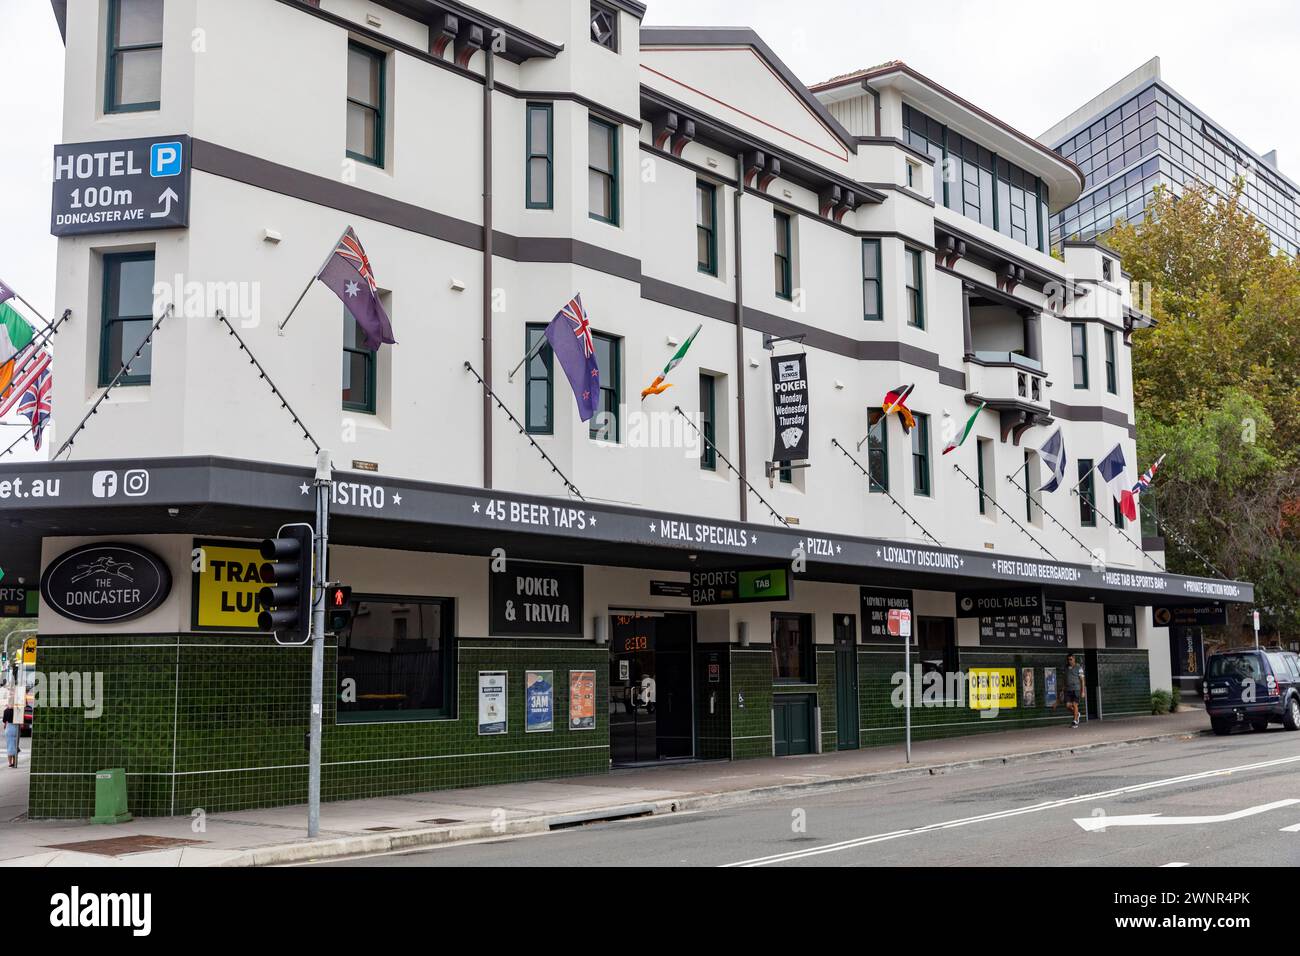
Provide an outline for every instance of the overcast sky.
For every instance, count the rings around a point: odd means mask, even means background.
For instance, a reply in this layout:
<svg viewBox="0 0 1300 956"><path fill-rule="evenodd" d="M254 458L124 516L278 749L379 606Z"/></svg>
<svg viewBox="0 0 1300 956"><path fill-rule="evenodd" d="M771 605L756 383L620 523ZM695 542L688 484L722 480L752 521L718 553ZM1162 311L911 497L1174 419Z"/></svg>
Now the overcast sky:
<svg viewBox="0 0 1300 956"><path fill-rule="evenodd" d="M1099 0L1066 4L1040 0L928 0L924 4L855 0L648 0L647 24L742 25L754 28L806 83L898 58L1022 131L1036 136L1155 54L1161 57L1164 80L1259 154L1277 147L1281 170L1300 180L1300 124L1295 121L1294 71L1300 47L1300 5L1291 0L1177 1ZM48 233L50 149L59 136L62 95L62 47L48 0L0 0L0 98L7 135L0 151L0 196L4 227L0 229L0 275L47 316L53 317L55 246Z"/></svg>

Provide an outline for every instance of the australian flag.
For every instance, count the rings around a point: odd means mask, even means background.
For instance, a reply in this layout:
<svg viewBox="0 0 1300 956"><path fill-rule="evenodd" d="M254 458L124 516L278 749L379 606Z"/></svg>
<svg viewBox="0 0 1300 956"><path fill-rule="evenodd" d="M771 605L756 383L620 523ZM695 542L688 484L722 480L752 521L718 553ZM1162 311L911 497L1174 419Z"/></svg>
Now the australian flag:
<svg viewBox="0 0 1300 956"><path fill-rule="evenodd" d="M318 279L336 294L356 321L363 338L363 347L373 351L385 343L395 344L390 321L379 299L377 287L370 262L353 229L349 225L317 275Z"/></svg>
<svg viewBox="0 0 1300 956"><path fill-rule="evenodd" d="M567 303L547 326L544 333L553 351L554 357L564 371L574 393L581 419L586 422L592 418L600 404L600 376L589 318L581 302L581 295L577 295Z"/></svg>

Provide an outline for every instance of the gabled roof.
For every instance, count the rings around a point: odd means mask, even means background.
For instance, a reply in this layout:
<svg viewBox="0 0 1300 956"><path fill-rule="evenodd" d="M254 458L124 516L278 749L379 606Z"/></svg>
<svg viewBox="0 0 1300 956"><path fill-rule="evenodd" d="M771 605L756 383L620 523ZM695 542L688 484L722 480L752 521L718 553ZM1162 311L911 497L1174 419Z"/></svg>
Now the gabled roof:
<svg viewBox="0 0 1300 956"><path fill-rule="evenodd" d="M856 153L857 141L830 112L825 106L773 51L754 30L742 27L698 27L642 26L640 32L641 48L668 47L725 47L748 46L813 113L821 124L852 153Z"/></svg>

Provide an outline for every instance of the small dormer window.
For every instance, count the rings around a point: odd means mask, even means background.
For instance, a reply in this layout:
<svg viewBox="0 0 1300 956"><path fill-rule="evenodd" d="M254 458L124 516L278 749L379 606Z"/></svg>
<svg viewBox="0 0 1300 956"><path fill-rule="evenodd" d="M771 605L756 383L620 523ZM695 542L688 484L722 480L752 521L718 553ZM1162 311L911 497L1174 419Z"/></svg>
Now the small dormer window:
<svg viewBox="0 0 1300 956"><path fill-rule="evenodd" d="M1102 277L1104 281L1111 282L1113 281L1113 261L1108 258L1104 257L1102 259Z"/></svg>
<svg viewBox="0 0 1300 956"><path fill-rule="evenodd" d="M591 37L593 42L612 51L617 52L618 46L618 16L617 11L599 3L592 3L590 10Z"/></svg>

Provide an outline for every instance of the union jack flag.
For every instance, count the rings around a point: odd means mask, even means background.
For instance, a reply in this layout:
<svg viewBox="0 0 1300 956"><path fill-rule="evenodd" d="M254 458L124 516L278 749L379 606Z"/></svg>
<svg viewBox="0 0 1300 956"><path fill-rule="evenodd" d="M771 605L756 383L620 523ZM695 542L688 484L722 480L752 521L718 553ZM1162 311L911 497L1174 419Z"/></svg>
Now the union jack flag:
<svg viewBox="0 0 1300 956"><path fill-rule="evenodd" d="M573 333L582 343L584 357L591 357L594 352L594 343L592 338L589 318L582 304L580 294L567 303L561 310L561 314L568 318L574 325Z"/></svg>
<svg viewBox="0 0 1300 956"><path fill-rule="evenodd" d="M1159 459L1138 479L1137 483L1133 486L1132 491L1135 495L1140 493L1148 488L1152 482L1154 475L1160 466L1166 456L1162 454Z"/></svg>
<svg viewBox="0 0 1300 956"><path fill-rule="evenodd" d="M37 382L42 374L49 368L51 357L49 352L33 343L13 358L13 375L12 382L0 397L0 417L8 415L30 386Z"/></svg>
<svg viewBox="0 0 1300 956"><path fill-rule="evenodd" d="M357 271L367 282L372 292L377 292L377 286L369 260L354 231L349 226L340 239L334 253L350 262Z"/></svg>
<svg viewBox="0 0 1300 956"><path fill-rule="evenodd" d="M34 383L30 384L22 394L17 405L17 412L28 419L32 428L34 449L40 451L44 427L48 424L51 413L51 373L45 368Z"/></svg>

